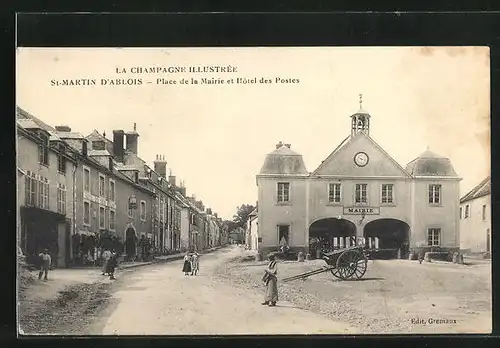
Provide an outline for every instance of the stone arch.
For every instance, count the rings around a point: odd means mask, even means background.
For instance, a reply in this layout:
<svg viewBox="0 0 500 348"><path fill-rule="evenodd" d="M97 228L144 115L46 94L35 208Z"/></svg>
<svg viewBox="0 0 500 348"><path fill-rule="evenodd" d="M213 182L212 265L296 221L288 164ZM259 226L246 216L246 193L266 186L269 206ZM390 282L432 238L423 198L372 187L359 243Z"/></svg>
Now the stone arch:
<svg viewBox="0 0 500 348"><path fill-rule="evenodd" d="M129 259L134 257L137 253L137 233L135 228L132 224L128 224L125 229L125 252L127 256Z"/></svg>
<svg viewBox="0 0 500 348"><path fill-rule="evenodd" d="M405 222L401 220L393 218L380 218L372 221L366 224L363 230L363 234L366 240L378 238L377 249L388 258L397 257L398 255L401 257L406 257L409 250L410 226ZM374 247L374 243L372 243L372 248Z"/></svg>
<svg viewBox="0 0 500 348"><path fill-rule="evenodd" d="M356 241L356 225L351 221L344 218L323 218L313 221L309 228L309 245L313 252L316 250L329 251L348 246L355 245Z"/></svg>

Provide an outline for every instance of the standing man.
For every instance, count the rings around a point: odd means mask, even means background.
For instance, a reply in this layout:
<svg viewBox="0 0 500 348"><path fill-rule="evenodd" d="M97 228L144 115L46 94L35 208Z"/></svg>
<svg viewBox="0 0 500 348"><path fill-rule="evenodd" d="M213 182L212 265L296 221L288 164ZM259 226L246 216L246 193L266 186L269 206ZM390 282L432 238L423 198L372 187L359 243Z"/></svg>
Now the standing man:
<svg viewBox="0 0 500 348"><path fill-rule="evenodd" d="M110 259L112 255L110 251L108 249L104 249L106 250L102 253L103 264L102 271L102 275L106 275L107 271L107 264Z"/></svg>
<svg viewBox="0 0 500 348"><path fill-rule="evenodd" d="M42 262L41 261L41 266L38 278L40 281L44 273L44 281L48 280L48 272L50 268L51 264L51 257L49 253L48 249L44 249L39 255L40 258Z"/></svg>

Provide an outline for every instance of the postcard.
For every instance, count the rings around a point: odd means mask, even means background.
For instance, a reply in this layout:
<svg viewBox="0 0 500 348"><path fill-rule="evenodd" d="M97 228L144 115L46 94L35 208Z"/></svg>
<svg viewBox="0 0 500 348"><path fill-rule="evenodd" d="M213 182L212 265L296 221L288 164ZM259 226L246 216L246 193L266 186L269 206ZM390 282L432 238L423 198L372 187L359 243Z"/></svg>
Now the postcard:
<svg viewBox="0 0 500 348"><path fill-rule="evenodd" d="M24 335L207 335L327 334L346 335L385 334L492 333L490 146L490 52L488 47L414 47L41 48L19 47L16 53L16 107L18 286L18 333Z"/></svg>

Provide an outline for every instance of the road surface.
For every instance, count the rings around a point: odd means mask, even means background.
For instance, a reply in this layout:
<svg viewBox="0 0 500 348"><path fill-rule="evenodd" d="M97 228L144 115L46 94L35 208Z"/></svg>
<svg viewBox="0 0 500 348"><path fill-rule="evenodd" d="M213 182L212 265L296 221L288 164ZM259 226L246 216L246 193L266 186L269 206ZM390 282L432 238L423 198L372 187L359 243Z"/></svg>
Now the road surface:
<svg viewBox="0 0 500 348"><path fill-rule="evenodd" d="M234 248L228 248L200 257L200 271L198 276L185 276L181 270L183 261L178 261L146 267L131 273L123 273L124 279L114 292L109 305L100 315L97 321L92 325L90 334L103 335L166 335L269 334L350 334L357 333L356 329L343 323L333 321L314 313L296 308L291 303L280 301L276 307L261 306L264 289L246 289L239 287L234 287L227 283L219 281L214 275L216 268L221 264L240 252Z"/></svg>

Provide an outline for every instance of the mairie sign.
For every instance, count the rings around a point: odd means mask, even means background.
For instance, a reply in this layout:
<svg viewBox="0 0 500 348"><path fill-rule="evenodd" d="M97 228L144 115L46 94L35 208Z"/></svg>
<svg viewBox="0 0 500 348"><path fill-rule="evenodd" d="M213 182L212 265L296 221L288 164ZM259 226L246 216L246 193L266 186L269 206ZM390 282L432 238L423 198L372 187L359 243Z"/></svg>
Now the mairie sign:
<svg viewBox="0 0 500 348"><path fill-rule="evenodd" d="M380 211L379 207L344 207L343 210L343 214L346 215L359 215L363 214L370 215L379 215Z"/></svg>

